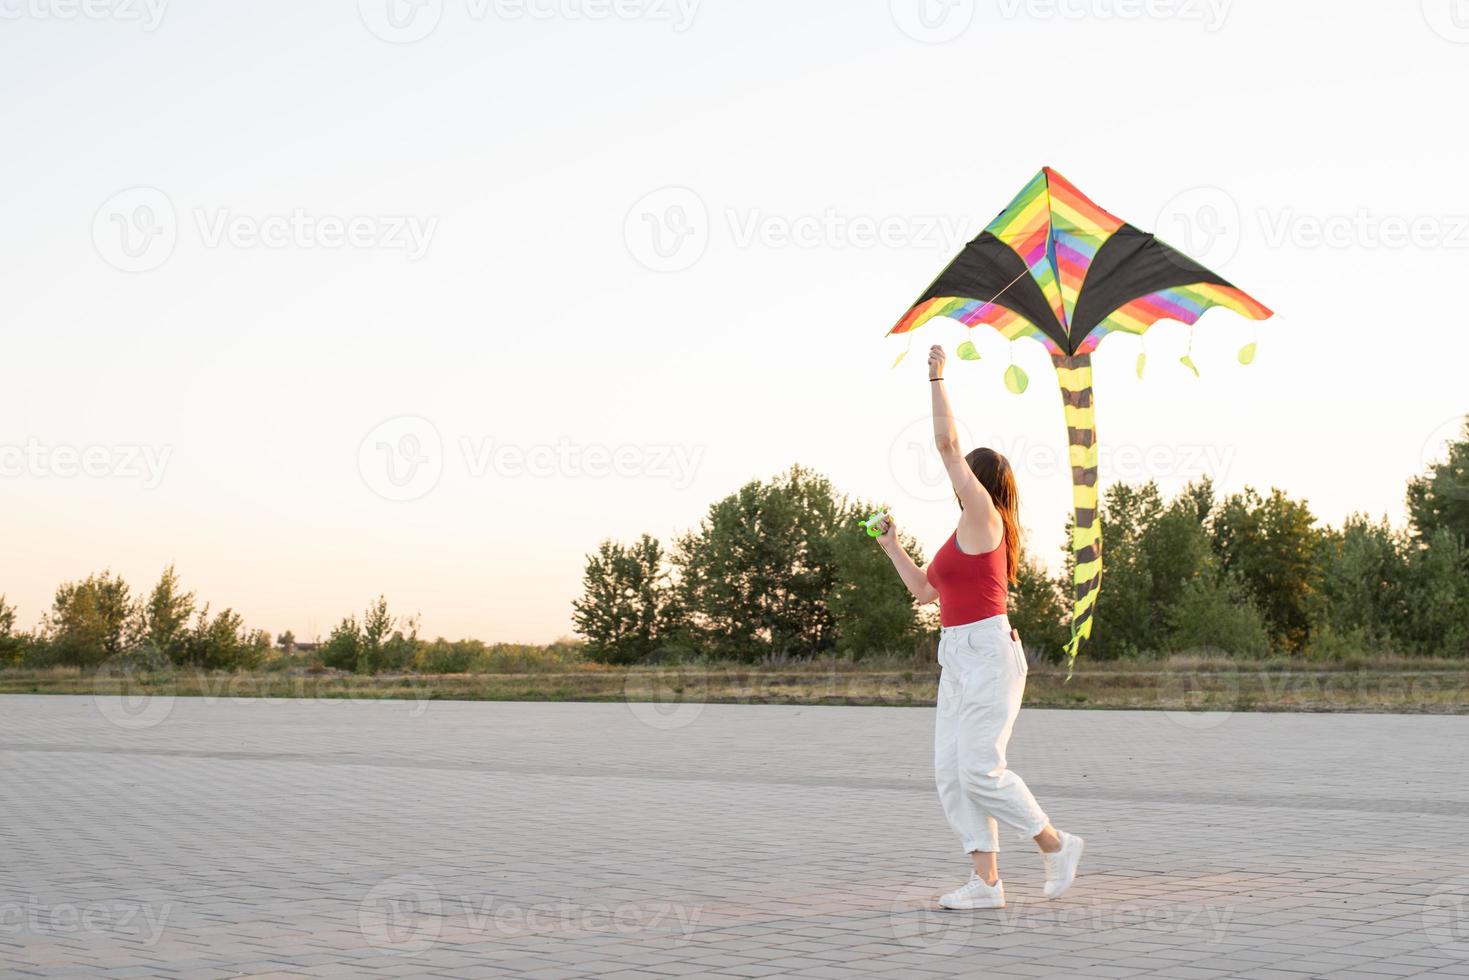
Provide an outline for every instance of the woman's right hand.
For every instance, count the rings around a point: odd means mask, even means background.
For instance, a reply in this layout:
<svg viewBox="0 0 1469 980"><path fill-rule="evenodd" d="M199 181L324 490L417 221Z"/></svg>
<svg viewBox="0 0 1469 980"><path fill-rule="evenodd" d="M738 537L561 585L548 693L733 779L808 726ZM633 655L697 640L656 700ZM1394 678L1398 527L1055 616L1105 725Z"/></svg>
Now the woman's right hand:
<svg viewBox="0 0 1469 980"><path fill-rule="evenodd" d="M881 532L876 539L877 543L886 550L897 544L897 531L895 522L891 513L887 513L876 526Z"/></svg>

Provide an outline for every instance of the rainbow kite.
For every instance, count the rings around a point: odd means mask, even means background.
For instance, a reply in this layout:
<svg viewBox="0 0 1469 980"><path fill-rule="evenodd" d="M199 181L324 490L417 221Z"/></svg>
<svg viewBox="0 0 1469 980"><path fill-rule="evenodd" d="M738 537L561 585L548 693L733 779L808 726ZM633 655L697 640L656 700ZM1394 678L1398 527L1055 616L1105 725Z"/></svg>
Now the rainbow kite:
<svg viewBox="0 0 1469 980"><path fill-rule="evenodd" d="M1059 378L1065 408L1074 494L1074 605L1067 654L1073 662L1082 641L1089 638L1102 569L1098 489L1098 460L1092 386L1091 355L1106 334L1117 331L1140 335L1161 318L1193 325L1208 308L1221 305L1256 321L1272 316L1270 310L1214 273L1153 237L1104 211L1053 170L1045 167L985 230L965 247L889 333L909 333L935 317L953 318L970 327L985 322L1009 339L1032 336L1047 348ZM1025 388L1024 374L1013 364L1005 377L1007 386L1016 392ZM1239 353L1242 364L1253 358L1253 344ZM960 357L976 357L971 343L960 347ZM1198 374L1189 356L1181 361Z"/></svg>

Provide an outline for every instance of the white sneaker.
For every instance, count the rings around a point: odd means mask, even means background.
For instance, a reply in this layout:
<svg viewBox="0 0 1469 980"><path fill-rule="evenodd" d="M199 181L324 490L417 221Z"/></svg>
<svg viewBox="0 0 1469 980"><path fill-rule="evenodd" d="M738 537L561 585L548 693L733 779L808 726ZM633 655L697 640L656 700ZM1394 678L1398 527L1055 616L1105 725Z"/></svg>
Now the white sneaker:
<svg viewBox="0 0 1469 980"><path fill-rule="evenodd" d="M975 873L966 884L955 890L942 896L939 900L940 907L953 910L997 909L1005 907L1005 901L1002 881L998 879L993 886L986 884L982 878Z"/></svg>
<svg viewBox="0 0 1469 980"><path fill-rule="evenodd" d="M1073 884L1084 849L1085 843L1081 837L1061 831L1057 831L1062 843L1061 849L1053 853L1042 852L1045 873L1044 896L1049 900L1061 897Z"/></svg>

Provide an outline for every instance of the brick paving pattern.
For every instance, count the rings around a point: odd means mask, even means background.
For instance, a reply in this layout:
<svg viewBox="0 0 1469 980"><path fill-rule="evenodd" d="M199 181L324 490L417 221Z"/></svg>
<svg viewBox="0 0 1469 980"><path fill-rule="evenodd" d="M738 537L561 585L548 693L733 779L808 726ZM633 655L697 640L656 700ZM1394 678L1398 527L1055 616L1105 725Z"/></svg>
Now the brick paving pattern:
<svg viewBox="0 0 1469 980"><path fill-rule="evenodd" d="M1469 976L1469 717L1036 711L1023 713L1010 756L1058 825L1089 838L1083 878L1062 902L1042 902L1040 863L1029 846L1005 834L1006 911L937 912L932 898L963 880L967 866L942 818L929 769L932 709L899 708L153 699L0 696L0 975L19 977L402 976L572 978L938 976L1251 978Z"/></svg>

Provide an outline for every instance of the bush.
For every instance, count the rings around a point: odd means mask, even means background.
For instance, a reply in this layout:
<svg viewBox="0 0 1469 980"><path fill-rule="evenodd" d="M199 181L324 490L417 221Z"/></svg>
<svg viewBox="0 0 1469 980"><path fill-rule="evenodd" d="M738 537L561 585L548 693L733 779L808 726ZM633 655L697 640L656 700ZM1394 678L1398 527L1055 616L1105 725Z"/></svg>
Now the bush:
<svg viewBox="0 0 1469 980"><path fill-rule="evenodd" d="M422 644L416 654L413 669L425 674L454 674L469 673L486 653L486 644L475 640L448 641L441 637L430 643Z"/></svg>
<svg viewBox="0 0 1469 980"><path fill-rule="evenodd" d="M325 667L362 674L407 670L415 664L420 644L417 635L418 622L416 617L397 618L390 613L385 598L381 596L369 605L360 624L355 616L349 616L335 627L320 652L321 661Z"/></svg>
<svg viewBox="0 0 1469 980"><path fill-rule="evenodd" d="M1050 576L1043 564L1029 556L1022 558L1017 584L1010 588L1008 617L1012 626L1019 631L1024 647L1045 659L1060 659L1069 636L1068 620L1062 583Z"/></svg>
<svg viewBox="0 0 1469 980"><path fill-rule="evenodd" d="M893 652L911 653L920 631L919 617L912 596L894 571L890 558L857 524L879 509L865 501L846 502L828 534L835 572L826 600L835 632L835 651L853 659ZM915 539L899 532L899 545L921 566L924 557Z"/></svg>
<svg viewBox="0 0 1469 980"><path fill-rule="evenodd" d="M1220 575L1204 574L1185 583L1174 606L1166 612L1170 630L1169 645L1174 652L1208 649L1215 649L1236 655L1263 656L1271 651L1270 636L1263 616L1242 588Z"/></svg>

